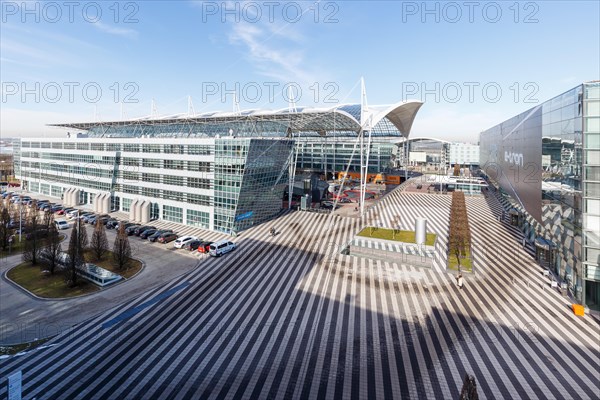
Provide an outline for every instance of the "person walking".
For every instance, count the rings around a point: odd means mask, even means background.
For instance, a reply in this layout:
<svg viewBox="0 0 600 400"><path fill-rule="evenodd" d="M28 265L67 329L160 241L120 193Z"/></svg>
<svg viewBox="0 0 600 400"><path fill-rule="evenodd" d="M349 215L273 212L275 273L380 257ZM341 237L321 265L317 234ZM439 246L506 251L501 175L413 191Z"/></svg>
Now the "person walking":
<svg viewBox="0 0 600 400"><path fill-rule="evenodd" d="M460 290L461 289L463 288L463 278L462 274L458 274L457 277L457 284Z"/></svg>

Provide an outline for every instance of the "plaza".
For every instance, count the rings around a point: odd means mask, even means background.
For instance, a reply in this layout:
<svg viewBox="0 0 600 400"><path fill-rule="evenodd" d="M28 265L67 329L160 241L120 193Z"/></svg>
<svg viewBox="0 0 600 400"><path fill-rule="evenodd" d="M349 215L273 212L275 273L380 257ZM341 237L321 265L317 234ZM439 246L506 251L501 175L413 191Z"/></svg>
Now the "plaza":
<svg viewBox="0 0 600 400"><path fill-rule="evenodd" d="M47 347L3 361L0 367L2 377L21 369L25 398L209 398L458 398L465 374L475 375L480 398L594 398L600 387L596 374L600 358L597 343L599 324L595 316L576 317L571 310L571 301L553 288L535 259L533 246L521 247L522 234L506 220L499 221L503 207L496 196L466 198L473 239L475 274L465 276L465 289L458 290L453 276L438 265L429 270L401 264L395 260L372 260L340 254L339 250L365 226L378 225L413 229L416 216L425 216L429 222L429 231L438 234L443 252L451 196L410 193L395 190L368 209L362 219L296 211L247 230L235 240L239 248L222 258L204 260L196 270L95 316L50 341ZM273 238L268 232L273 225L282 233Z"/></svg>

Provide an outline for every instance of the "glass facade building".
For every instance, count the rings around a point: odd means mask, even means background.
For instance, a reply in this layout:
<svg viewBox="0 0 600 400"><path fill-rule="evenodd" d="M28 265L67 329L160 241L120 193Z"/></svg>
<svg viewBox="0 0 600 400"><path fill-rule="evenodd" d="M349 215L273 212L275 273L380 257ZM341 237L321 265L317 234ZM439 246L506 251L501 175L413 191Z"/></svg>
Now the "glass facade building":
<svg viewBox="0 0 600 400"><path fill-rule="evenodd" d="M535 247L537 260L555 273L575 299L593 309L600 310L600 271L599 267L600 247L600 82L589 82L578 86L498 125L480 134L480 163L483 171L513 207L510 211L512 223L520 228Z"/></svg>
<svg viewBox="0 0 600 400"><path fill-rule="evenodd" d="M373 138L370 149L380 149L374 142L408 136L414 119L422 103L414 100L386 106L372 106L366 111L359 105L344 105L326 109L300 108L275 111L251 110L234 113L212 113L122 121L61 124L56 126L80 132L63 138L23 139L14 144L16 173L29 191L60 198L69 190L78 193L78 205L97 205L115 211L131 212L135 216L142 205L150 219L160 219L227 233L237 232L277 216L283 206L283 195L297 169L336 169L361 160L358 150L351 161L352 150L361 132L365 131L361 122L366 114L370 123L367 133ZM386 147L382 146L383 151L375 150L369 164L377 168L391 156Z"/></svg>

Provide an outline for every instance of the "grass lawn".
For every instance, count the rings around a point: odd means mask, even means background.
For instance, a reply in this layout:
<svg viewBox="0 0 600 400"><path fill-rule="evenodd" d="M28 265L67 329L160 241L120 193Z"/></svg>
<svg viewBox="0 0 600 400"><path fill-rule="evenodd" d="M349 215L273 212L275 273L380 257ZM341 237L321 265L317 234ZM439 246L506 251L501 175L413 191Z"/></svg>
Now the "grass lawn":
<svg viewBox="0 0 600 400"><path fill-rule="evenodd" d="M51 337L47 338L41 339L31 342L23 343L14 345L0 346L0 355L13 355L23 351L29 350L34 348L43 344L51 339Z"/></svg>
<svg viewBox="0 0 600 400"><path fill-rule="evenodd" d="M365 227L362 231L358 233L358 236L389 240L401 242L411 243L415 243L415 232L411 231L399 230L395 230L386 228L370 227ZM426 246L433 246L436 239L436 235L432 233L426 233Z"/></svg>
<svg viewBox="0 0 600 400"><path fill-rule="evenodd" d="M95 292L101 289L90 282L80 279L78 285L73 288L69 288L66 284L62 272L58 271L53 275L43 275L39 266L32 266L29 262L24 262L11 269L7 275L11 280L37 296L47 298L61 298L72 297Z"/></svg>
<svg viewBox="0 0 600 400"><path fill-rule="evenodd" d="M112 272L121 275L123 278L128 279L133 276L142 269L142 263L137 260L131 260L129 268L127 270L123 271L118 270L113 264L113 253L109 250L102 261L95 261L95 260L90 250L87 250L84 254L87 262L94 264Z"/></svg>
<svg viewBox="0 0 600 400"><path fill-rule="evenodd" d="M11 280L37 296L45 298L65 298L78 296L95 292L102 289L91 282L79 278L77 287L69 288L65 283L63 274L59 271L52 275L43 275L39 266L33 266L28 263L22 263L9 271L7 275ZM141 262L136 260L132 260L129 269L125 271L118 271L112 264L112 252L108 252L104 259L98 263L94 261L90 251L89 250L84 253L86 261L94 264L118 274L127 279L131 277L141 270L142 266Z"/></svg>
<svg viewBox="0 0 600 400"><path fill-rule="evenodd" d="M470 251L467 250L467 253L464 259L461 259L461 271L472 272L472 261L470 257ZM453 253L448 256L448 267L449 269L458 271L458 262L456 257Z"/></svg>

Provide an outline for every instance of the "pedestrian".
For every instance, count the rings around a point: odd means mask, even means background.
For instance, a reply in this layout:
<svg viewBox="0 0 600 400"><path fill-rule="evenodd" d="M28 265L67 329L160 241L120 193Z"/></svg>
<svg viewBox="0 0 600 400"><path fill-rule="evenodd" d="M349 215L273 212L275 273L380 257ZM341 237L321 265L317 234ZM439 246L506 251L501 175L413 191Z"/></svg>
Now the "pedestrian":
<svg viewBox="0 0 600 400"><path fill-rule="evenodd" d="M462 274L458 274L457 277L457 284L460 290L461 289L463 288L463 278Z"/></svg>
<svg viewBox="0 0 600 400"><path fill-rule="evenodd" d="M525 237L523 237L522 242L523 249L525 249L526 245L526 241Z"/></svg>

